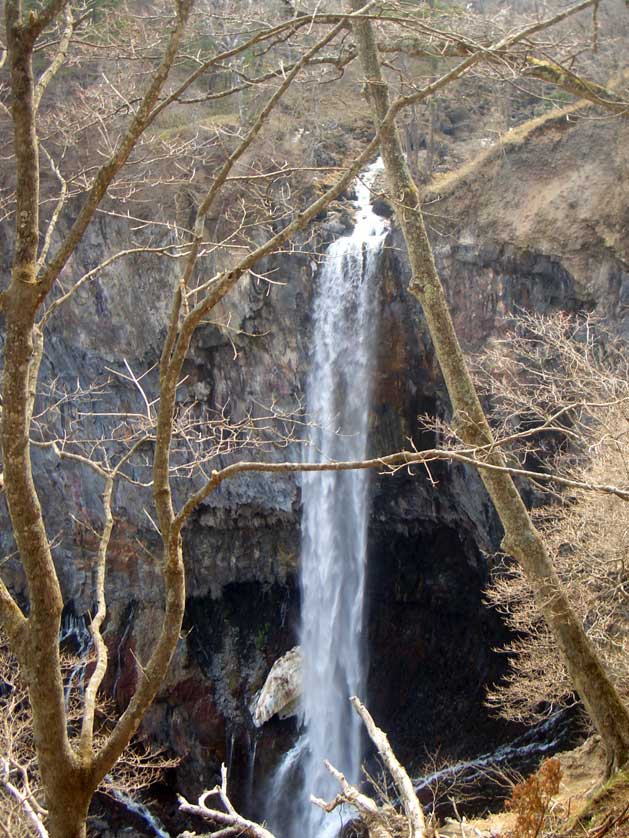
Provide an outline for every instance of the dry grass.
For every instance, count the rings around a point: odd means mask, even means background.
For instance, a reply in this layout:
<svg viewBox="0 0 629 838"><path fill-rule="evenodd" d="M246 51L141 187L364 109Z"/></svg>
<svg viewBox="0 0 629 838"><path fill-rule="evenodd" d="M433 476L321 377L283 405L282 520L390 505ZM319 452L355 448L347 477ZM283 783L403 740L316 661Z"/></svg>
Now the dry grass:
<svg viewBox="0 0 629 838"><path fill-rule="evenodd" d="M501 135L496 143L485 149L458 168L448 172L436 174L432 181L428 184L424 198L444 197L452 192L459 186L478 174L482 167L496 159L523 145L532 135L539 131L546 130L566 120L573 114L593 106L589 102L581 101L563 108L549 111L540 116L531 119Z"/></svg>
<svg viewBox="0 0 629 838"><path fill-rule="evenodd" d="M583 812L569 822L561 834L561 838L627 838L629 834L629 769L617 773L595 794Z"/></svg>

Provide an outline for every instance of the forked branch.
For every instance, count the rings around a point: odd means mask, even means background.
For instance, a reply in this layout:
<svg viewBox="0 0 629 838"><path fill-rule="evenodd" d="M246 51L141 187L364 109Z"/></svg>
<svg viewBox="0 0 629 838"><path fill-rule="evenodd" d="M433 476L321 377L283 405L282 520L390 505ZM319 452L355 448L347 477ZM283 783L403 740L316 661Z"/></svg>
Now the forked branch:
<svg viewBox="0 0 629 838"><path fill-rule="evenodd" d="M263 826L239 815L230 800L227 791L227 769L224 763L221 767L221 784L201 794L196 805L190 803L182 796L178 794L179 807L182 812L213 821L221 827L212 834L215 836L228 834L236 834L248 836L248 838L276 838L273 834ZM225 811L207 806L207 799L212 796L217 796L224 807Z"/></svg>
<svg viewBox="0 0 629 838"><path fill-rule="evenodd" d="M367 709L356 696L350 699L355 710L362 720L372 741L376 747L396 786L407 818L412 838L423 838L426 828L424 814L414 791L413 785L406 771L397 759L389 743L387 735L377 726Z"/></svg>
<svg viewBox="0 0 629 838"><path fill-rule="evenodd" d="M364 723L368 733L391 777L397 790L404 812L404 821L408 829L409 838L426 838L426 824L423 811L415 793L412 782L406 771L397 759L389 743L387 735L377 726L367 709L356 696L350 699L354 709ZM388 803L380 805L350 784L342 773L326 761L326 767L341 787L341 793L333 800L327 803L319 798L311 797L313 803L328 812L343 804L350 804L365 822L373 838L384 838L391 833L392 824L401 820L401 815Z"/></svg>

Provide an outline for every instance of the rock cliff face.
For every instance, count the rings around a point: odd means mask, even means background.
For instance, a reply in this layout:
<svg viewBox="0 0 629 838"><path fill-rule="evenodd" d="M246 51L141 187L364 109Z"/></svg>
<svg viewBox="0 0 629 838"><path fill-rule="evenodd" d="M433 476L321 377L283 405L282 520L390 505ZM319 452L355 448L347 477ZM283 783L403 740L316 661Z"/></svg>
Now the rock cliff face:
<svg viewBox="0 0 629 838"><path fill-rule="evenodd" d="M505 319L517 308L549 313L555 310L595 312L620 334L629 335L629 254L626 235L629 213L622 173L629 165L629 129L614 123L593 123L586 115L576 125L564 119L539 128L526 141L492 157L466 177L451 180L440 196L437 185L430 197L427 216L440 275L444 281L457 331L466 350L473 353L503 332ZM483 552L497 549L501 533L476 476L456 465L431 469L432 473L375 480L371 539L370 634L371 663L370 702L400 751L410 762L426 747L465 750L500 733L482 710L483 685L500 675L501 662L490 650L500 638L500 623L480 604L488 565ZM405 291L408 279L401 238L393 234L385 276L385 317L374 418L376 449L394 449L417 432L412 422L418 414L447 412L447 404L421 313Z"/></svg>
<svg viewBox="0 0 629 838"><path fill-rule="evenodd" d="M369 702L403 757L412 763L427 748L462 754L507 734L482 709L484 684L500 676L503 661L491 651L504 637L497 617L482 606L482 589L488 573L485 552L497 548L501 535L477 477L461 466L440 466L425 474L373 477L368 623L370 665ZM448 291L457 328L467 351L476 351L502 331L502 319L515 309L597 311L616 330L628 332L629 277L626 243L620 234L629 220L620 177L628 163L628 130L615 124L594 124L586 119L577 124L562 122L540 132L453 187L430 209L437 262ZM405 291L408 279L401 238L395 232L390 238L384 269L383 314L372 422L372 452L394 451L412 437L419 444L431 442L417 433L417 415L446 411L446 401L420 311ZM293 722L270 722L257 751L262 773L282 734L289 735ZM276 653L291 647L291 635L276 638L283 642ZM593 150L605 148L605 166Z"/></svg>
<svg viewBox="0 0 629 838"><path fill-rule="evenodd" d="M403 759L413 762L428 748L462 756L508 735L482 708L484 685L501 674L502 660L492 649L505 637L501 623L481 602L487 574L486 553L496 548L501 534L477 477L461 466L438 466L429 471L372 477L368 597L369 705ZM471 351L501 333L501 318L515 308L595 310L626 335L629 330L629 253L626 236L629 214L621 180L629 167L629 130L625 124L583 121L559 123L488 161L480 170L454 184L429 208L436 256L463 344ZM300 492L297 478L250 475L222 485L191 520L185 532L188 596L186 627L171 673L145 724L145 732L183 757L176 781L191 795L212 780L221 761L230 760L243 796L266 774L294 733L295 721L272 721L262 729L253 766L255 736L248 707L275 659L295 645L299 603L298 581ZM254 278L245 281L218 314L196 337L181 398L242 415L253 404L300 401L311 346L309 304L316 270L308 255L277 257L272 287ZM151 269L127 259L89 286L56 316L41 377L103 385L92 401L94 411L128 409L137 395L119 377L124 360L138 373L157 362L175 269L156 260ZM383 269L382 308L371 444L374 454L397 449L410 437L419 445L431 443L430 434L418 432L417 415L447 411L447 402L420 311L405 290L408 279L401 238L395 231L388 240ZM121 520L115 529L107 584L110 606L107 639L113 655L109 687L123 706L133 686L134 657L147 653L161 609L157 541L141 501L122 487L116 501ZM98 520L98 482L92 475L60 467L50 455L38 453L37 464L50 534L58 534L55 548L64 588L76 615L92 608L92 553L88 532L62 512L67 498L87 520ZM76 257L78 271L95 265L108 245L123 244L126 228L110 220L96 222ZM9 559L3 571L16 591L24 593L19 567ZM13 547L4 527L0 545L8 555ZM69 544L84 544L79 560ZM298 457L294 444L281 457Z"/></svg>
<svg viewBox="0 0 629 838"><path fill-rule="evenodd" d="M435 250L444 274L453 314L461 339L471 349L496 332L497 320L517 306L546 311L556 307L595 312L626 337L629 333L629 243L626 232L629 221L629 205L623 183L629 162L627 123L595 119L591 109L542 123L519 144L498 149L482 167L472 168L468 176L445 180L441 200L437 183L429 210L434 214Z"/></svg>

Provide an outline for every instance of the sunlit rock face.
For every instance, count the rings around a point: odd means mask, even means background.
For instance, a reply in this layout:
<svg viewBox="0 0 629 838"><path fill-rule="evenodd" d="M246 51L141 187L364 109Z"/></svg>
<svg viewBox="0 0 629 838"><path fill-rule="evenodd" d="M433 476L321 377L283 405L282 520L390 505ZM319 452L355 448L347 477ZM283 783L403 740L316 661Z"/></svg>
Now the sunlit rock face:
<svg viewBox="0 0 629 838"><path fill-rule="evenodd" d="M629 244L626 234L629 216L624 173L629 165L629 126L592 118L592 111L579 116L554 121L549 128L535 130L526 142L504 155L497 154L479 170L440 195L437 185L430 204L435 252L445 283L457 332L470 348L476 348L499 329L498 321L517 306L547 312L557 308L594 311L618 332L629 337Z"/></svg>
<svg viewBox="0 0 629 838"><path fill-rule="evenodd" d="M502 660L491 650L504 639L499 619L483 607L481 591L488 572L486 554L497 547L501 533L477 478L458 464L373 477L366 603L369 652L368 703L402 757L412 758L426 748L463 753L507 736L482 709L483 685L500 675ZM627 333L629 312L629 214L624 185L629 162L629 125L586 120L562 124L502 156L429 207L428 221L456 327L468 352L501 335L502 319L518 306L543 311L584 309L600 313L611 327ZM190 796L215 780L220 761L231 761L235 785L245 791L253 773L258 786L295 738L296 720L271 717L255 735L250 706L276 660L295 646L299 616L298 569L301 494L295 477L248 476L222 486L194 515L184 534L189 597L185 628L170 674L145 723L145 731L183 757L175 780ZM316 269L308 253L281 256L265 266L282 285L265 286L248 277L195 339L180 399L244 413L255 400L266 406L275 397L287 404L303 398L312 327L310 304ZM78 298L57 314L41 376L98 383L112 378L108 368L122 369L123 356L137 373L152 367L158 359L175 271L159 262L139 279L136 263L120 261L114 273L87 285ZM370 423L370 452L383 453L409 444L432 446L432 434L418 432L418 414L447 412L447 401L421 312L406 291L408 276L401 236L395 230L387 240L382 313ZM107 584L110 613L106 631L111 663L108 686L121 708L133 693L135 660L150 652L162 611L158 539L140 501L123 487L115 500L121 520L113 533ZM68 499L80 516L95 524L100 518L100 485L93 473L61 468L49 453L34 452L42 499L65 594L77 615L92 611L93 547L84 529L66 516ZM95 224L76 256L78 271L87 271L109 250L125 246L125 226L104 218ZM113 382L99 405L111 411L127 408L129 391ZM1 571L23 598L24 582L17 563L10 557ZM8 527L2 523L0 549L9 558L13 550ZM0 227L0 255L9 253L7 227ZM137 282L151 306L138 307ZM291 448L272 455L288 460L298 452ZM177 504L190 486L175 485Z"/></svg>
<svg viewBox="0 0 629 838"><path fill-rule="evenodd" d="M300 647L296 646L290 650L275 662L271 668L260 693L256 698L251 708L253 721L258 728L277 715L281 720L297 714L299 710L299 703L302 693L302 667L303 659Z"/></svg>

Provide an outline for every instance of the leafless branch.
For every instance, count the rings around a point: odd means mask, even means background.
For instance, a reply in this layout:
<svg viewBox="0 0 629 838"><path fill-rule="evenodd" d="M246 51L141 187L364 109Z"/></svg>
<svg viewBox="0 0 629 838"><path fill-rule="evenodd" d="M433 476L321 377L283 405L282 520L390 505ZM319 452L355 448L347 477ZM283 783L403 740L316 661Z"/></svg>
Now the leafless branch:
<svg viewBox="0 0 629 838"><path fill-rule="evenodd" d="M182 812L194 815L219 824L221 828L213 832L213 836L225 835L227 830L235 830L239 834L249 836L253 838L276 838L273 834L263 826L247 819L237 813L230 800L227 793L227 770L224 763L221 767L221 784L216 786L211 790L203 792L196 805L190 803L182 796L178 794L179 807ZM208 797L217 795L226 811L208 807L207 802Z"/></svg>

